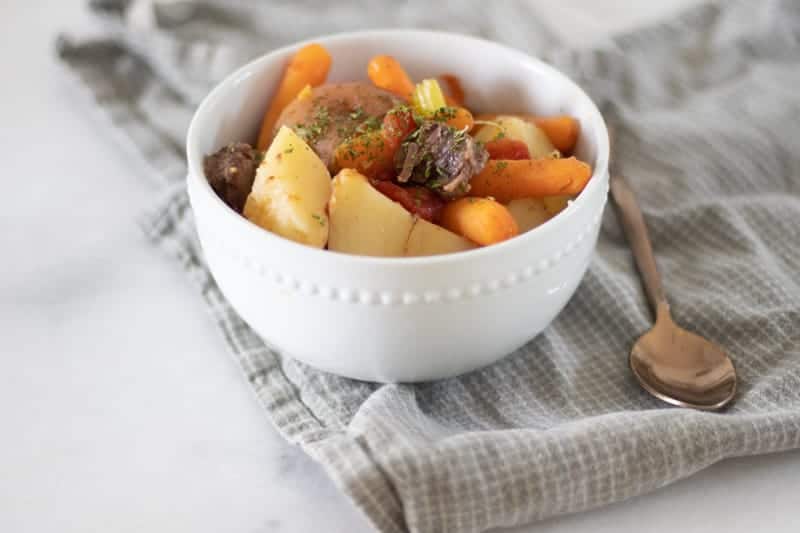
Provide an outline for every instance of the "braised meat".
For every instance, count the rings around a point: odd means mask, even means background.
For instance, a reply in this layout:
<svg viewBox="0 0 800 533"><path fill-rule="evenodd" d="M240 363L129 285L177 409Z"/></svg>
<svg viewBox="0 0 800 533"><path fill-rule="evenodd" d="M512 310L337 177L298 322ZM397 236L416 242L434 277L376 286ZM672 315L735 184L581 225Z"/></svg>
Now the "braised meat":
<svg viewBox="0 0 800 533"><path fill-rule="evenodd" d="M212 188L223 201L237 212L241 213L248 195L252 187L260 157L258 152L250 145L246 143L231 143L212 154L204 157L204 172Z"/></svg>
<svg viewBox="0 0 800 533"><path fill-rule="evenodd" d="M403 143L395 156L395 165L398 171L397 181L402 183L411 182L424 185L439 194L442 198L449 199L460 197L468 193L470 179L484 168L489 156L485 148L464 131L457 130L441 122L425 121Z"/></svg>

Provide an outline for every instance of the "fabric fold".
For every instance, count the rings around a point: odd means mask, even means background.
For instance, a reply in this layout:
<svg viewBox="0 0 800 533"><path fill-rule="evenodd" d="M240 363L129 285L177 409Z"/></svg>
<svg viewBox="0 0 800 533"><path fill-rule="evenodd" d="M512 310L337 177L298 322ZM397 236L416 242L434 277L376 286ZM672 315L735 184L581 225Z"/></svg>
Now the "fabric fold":
<svg viewBox="0 0 800 533"><path fill-rule="evenodd" d="M153 242L172 255L198 292L275 427L311 455L379 530L390 532L475 532L598 507L652 491L728 457L766 453L800 447L800 286L793 275L800 267L800 5L792 0L738 1L698 6L662 23L611 38L595 48L577 50L553 44L553 33L541 25L527 2L417 3L365 2L330 6L325 17L316 17L314 1L267 4L261 2L96 0L90 4L105 24L106 37L84 42L62 38L57 47L68 78L108 133L136 152L163 187L140 223ZM626 368L629 344L652 323L627 247L611 210L606 212L594 261L571 302L543 334L490 367L457 378L416 385L384 385L354 381L316 371L269 348L238 316L222 296L205 265L185 191L184 133L197 102L214 83L241 63L269 49L313 35L383 25L385 12L392 12L392 25L453 30L483 36L543 56L587 89L615 128L615 158L639 195L677 322L726 347L735 361L742 384L735 405L721 414L667 408L641 391Z"/></svg>

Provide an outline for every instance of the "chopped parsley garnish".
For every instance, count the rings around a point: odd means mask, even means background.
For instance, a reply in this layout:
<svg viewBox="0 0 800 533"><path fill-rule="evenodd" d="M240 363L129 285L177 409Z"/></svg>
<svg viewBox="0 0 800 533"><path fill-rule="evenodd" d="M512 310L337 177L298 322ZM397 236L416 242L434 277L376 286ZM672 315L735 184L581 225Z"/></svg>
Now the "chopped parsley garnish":
<svg viewBox="0 0 800 533"><path fill-rule="evenodd" d="M349 118L353 120L360 120L365 116L365 112L363 108L361 106L357 106L349 115Z"/></svg>
<svg viewBox="0 0 800 533"><path fill-rule="evenodd" d="M312 218L313 218L318 222L320 226L324 226L325 225L325 221L323 217L318 214L314 213L316 214L312 214Z"/></svg>
<svg viewBox="0 0 800 533"><path fill-rule="evenodd" d="M366 112L359 106L346 116L353 121L364 119L361 123L354 127L350 125L342 125L337 128L337 133L342 140L339 149L343 151L345 158L352 161L361 156L368 156L366 163L370 163L376 160L383 151L385 143L380 131L382 127L382 118L377 116L367 116Z"/></svg>
<svg viewBox="0 0 800 533"><path fill-rule="evenodd" d="M495 164L494 173L497 174L501 173L508 165L508 161L502 161L502 160Z"/></svg>
<svg viewBox="0 0 800 533"><path fill-rule="evenodd" d="M416 129L406 137L406 138L402 143L403 146L407 146L411 143L419 141L421 127L420 129L419 127Z"/></svg>
<svg viewBox="0 0 800 533"><path fill-rule="evenodd" d="M454 128L450 128L454 131L454 135L453 138L456 145L457 146L465 141L466 135L466 129L462 130L455 130Z"/></svg>
<svg viewBox="0 0 800 533"><path fill-rule="evenodd" d="M401 113L406 114L404 113L408 113L412 111L412 109L409 105L405 104L400 104L390 109L387 113L387 115L393 115Z"/></svg>
<svg viewBox="0 0 800 533"><path fill-rule="evenodd" d="M348 137L351 133L350 128L343 124L338 126L337 127L337 133L338 137L343 138L344 138Z"/></svg>
<svg viewBox="0 0 800 533"><path fill-rule="evenodd" d="M380 129L382 122L378 117L374 116L370 116L356 128L355 133L358 134L371 132Z"/></svg>
<svg viewBox="0 0 800 533"><path fill-rule="evenodd" d="M326 132L330 124L330 118L327 106L320 105L315 108L312 118L313 118L313 122L308 125L300 123L295 126L295 130L299 136L300 136L309 143L313 143Z"/></svg>
<svg viewBox="0 0 800 533"><path fill-rule="evenodd" d="M399 104L387 112L387 115L404 114L410 114L413 120L417 124L421 124L426 118L425 116L416 111L416 109L406 104Z"/></svg>
<svg viewBox="0 0 800 533"><path fill-rule="evenodd" d="M457 112L457 108L448 106L437 109L430 118L435 121L444 122L455 118Z"/></svg>

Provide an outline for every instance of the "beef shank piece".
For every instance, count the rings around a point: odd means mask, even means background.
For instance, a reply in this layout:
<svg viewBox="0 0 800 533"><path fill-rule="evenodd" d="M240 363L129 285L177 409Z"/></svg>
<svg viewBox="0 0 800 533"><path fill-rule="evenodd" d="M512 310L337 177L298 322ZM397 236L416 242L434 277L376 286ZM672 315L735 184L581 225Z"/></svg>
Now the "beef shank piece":
<svg viewBox="0 0 800 533"><path fill-rule="evenodd" d="M211 154L204 157L204 172L212 188L223 201L237 212L241 213L248 195L252 187L259 162L259 153L250 145L246 143L232 143Z"/></svg>
<svg viewBox="0 0 800 533"><path fill-rule="evenodd" d="M451 199L466 195L469 191L471 178L482 170L488 160L489 155L485 148L464 131L459 131L441 122L424 121L415 132L411 134L401 146L395 156L395 165L398 171L397 180L402 183L411 182L424 185L439 194L442 198Z"/></svg>

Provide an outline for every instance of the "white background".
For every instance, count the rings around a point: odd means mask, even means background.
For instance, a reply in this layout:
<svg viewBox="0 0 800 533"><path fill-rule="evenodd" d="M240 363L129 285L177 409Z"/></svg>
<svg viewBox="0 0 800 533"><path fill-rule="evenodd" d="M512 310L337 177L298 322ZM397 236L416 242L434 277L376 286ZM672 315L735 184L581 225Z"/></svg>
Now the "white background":
<svg viewBox="0 0 800 533"><path fill-rule="evenodd" d="M58 30L69 29L80 35L91 27L81 1L0 1L0 184L0 494L0 532L262 532L285 531L368 532L369 526L312 461L280 439L247 386L200 301L175 264L146 242L133 221L152 197L154 184L136 162L101 134L54 65L53 40ZM705 532L798 531L800 524L800 452L728 461L658 492L594 512L555 519L519 530L542 532ZM660 2L557 0L538 2L561 36L579 45L664 14L694 0Z"/></svg>

